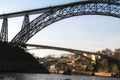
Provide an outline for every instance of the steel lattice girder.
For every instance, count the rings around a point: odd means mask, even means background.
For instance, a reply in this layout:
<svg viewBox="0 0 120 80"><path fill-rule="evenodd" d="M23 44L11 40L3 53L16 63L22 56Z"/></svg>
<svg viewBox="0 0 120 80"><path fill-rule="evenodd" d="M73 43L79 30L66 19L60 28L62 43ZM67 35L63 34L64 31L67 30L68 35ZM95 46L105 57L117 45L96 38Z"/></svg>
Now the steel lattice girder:
<svg viewBox="0 0 120 80"><path fill-rule="evenodd" d="M42 14L38 17L32 21L30 21L32 22L23 28L22 29L12 40L11 43L16 43L23 44L25 43L33 36L38 32L47 26L62 19L71 17L75 16L86 15L100 15L111 16L115 17L120 18L120 3L116 3L100 2L82 2L80 4L80 2L75 4L69 5L61 6L58 8L59 7L55 8L52 9L51 7L51 10ZM29 31L25 31L27 30L27 26L29 25L30 29L29 27Z"/></svg>
<svg viewBox="0 0 120 80"><path fill-rule="evenodd" d="M21 29L28 25L30 23L29 19L29 15L27 14L25 14L23 22L22 27ZM28 27L29 29L29 26Z"/></svg>
<svg viewBox="0 0 120 80"><path fill-rule="evenodd" d="M8 42L8 21L6 15L3 20L3 22L0 35L0 41L7 42Z"/></svg>

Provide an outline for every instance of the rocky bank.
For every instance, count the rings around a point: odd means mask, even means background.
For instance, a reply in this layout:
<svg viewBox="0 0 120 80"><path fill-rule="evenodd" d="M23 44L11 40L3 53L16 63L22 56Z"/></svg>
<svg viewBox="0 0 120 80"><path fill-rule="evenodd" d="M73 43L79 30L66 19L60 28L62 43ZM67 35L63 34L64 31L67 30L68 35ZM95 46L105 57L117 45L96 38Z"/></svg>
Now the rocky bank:
<svg viewBox="0 0 120 80"><path fill-rule="evenodd" d="M48 70L45 69L32 55L26 52L25 51L25 50L18 47L13 46L5 42L0 42L0 72L11 72L26 73L49 73Z"/></svg>

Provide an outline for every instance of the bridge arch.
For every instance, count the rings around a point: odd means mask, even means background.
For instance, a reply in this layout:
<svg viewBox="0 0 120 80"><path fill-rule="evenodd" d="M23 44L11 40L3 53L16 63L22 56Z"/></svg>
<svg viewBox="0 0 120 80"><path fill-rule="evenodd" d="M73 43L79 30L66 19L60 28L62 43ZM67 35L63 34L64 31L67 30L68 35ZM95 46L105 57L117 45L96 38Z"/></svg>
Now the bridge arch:
<svg viewBox="0 0 120 80"><path fill-rule="evenodd" d="M62 5L58 7L51 7L49 11L44 13L35 19L29 24L27 25L22 29L21 30L12 40L11 43L16 43L23 44L25 43L33 36L38 32L49 25L60 20L71 17L75 16L88 15L101 15L110 16L118 18L120 18L120 3L115 3L105 2L101 1L103 2L89 1L83 1L85 2L71 3L73 4ZM29 28L27 27L28 25L29 27Z"/></svg>

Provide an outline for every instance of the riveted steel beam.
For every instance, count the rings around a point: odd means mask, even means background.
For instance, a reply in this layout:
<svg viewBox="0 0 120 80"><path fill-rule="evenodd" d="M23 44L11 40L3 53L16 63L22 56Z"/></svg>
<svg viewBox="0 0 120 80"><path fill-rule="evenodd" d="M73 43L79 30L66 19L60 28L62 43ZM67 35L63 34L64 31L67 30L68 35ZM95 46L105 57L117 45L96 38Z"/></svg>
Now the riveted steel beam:
<svg viewBox="0 0 120 80"><path fill-rule="evenodd" d="M6 16L4 16L3 22L0 34L0 41L7 42L8 42L8 21Z"/></svg>
<svg viewBox="0 0 120 80"><path fill-rule="evenodd" d="M23 22L22 27L21 29L25 27L26 26L29 28L29 26L28 24L30 23L29 19L29 15L27 14L25 14ZM28 25L28 26L27 26L27 25Z"/></svg>

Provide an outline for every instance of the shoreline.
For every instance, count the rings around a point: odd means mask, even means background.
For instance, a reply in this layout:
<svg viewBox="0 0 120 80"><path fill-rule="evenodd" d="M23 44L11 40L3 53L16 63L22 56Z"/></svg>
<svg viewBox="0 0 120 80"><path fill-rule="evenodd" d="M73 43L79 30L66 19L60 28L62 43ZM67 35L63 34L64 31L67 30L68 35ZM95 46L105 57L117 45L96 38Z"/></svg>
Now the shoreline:
<svg viewBox="0 0 120 80"><path fill-rule="evenodd" d="M85 76L116 77L116 78L120 78L120 74L115 74L114 76L113 73L110 73L110 72L90 72L88 71L88 72L87 71L85 72L85 71L82 71L82 72L72 72L71 74L64 74L64 73L53 73L53 74L63 74L63 75L85 75ZM51 73L52 74L52 73Z"/></svg>
<svg viewBox="0 0 120 80"><path fill-rule="evenodd" d="M111 73L101 72L96 72L94 73L96 74L92 75L92 72L87 72L87 74L83 73L85 74L79 74L81 73L77 74L73 74L75 73L70 74L66 74L56 73L58 74L55 73L47 73L33 72L0 72L0 74L17 74L15 73L20 74L52 74L59 75L57 74L65 75L69 76L73 75L82 76L93 76L104 77L109 77L120 78L120 76L112 76Z"/></svg>

